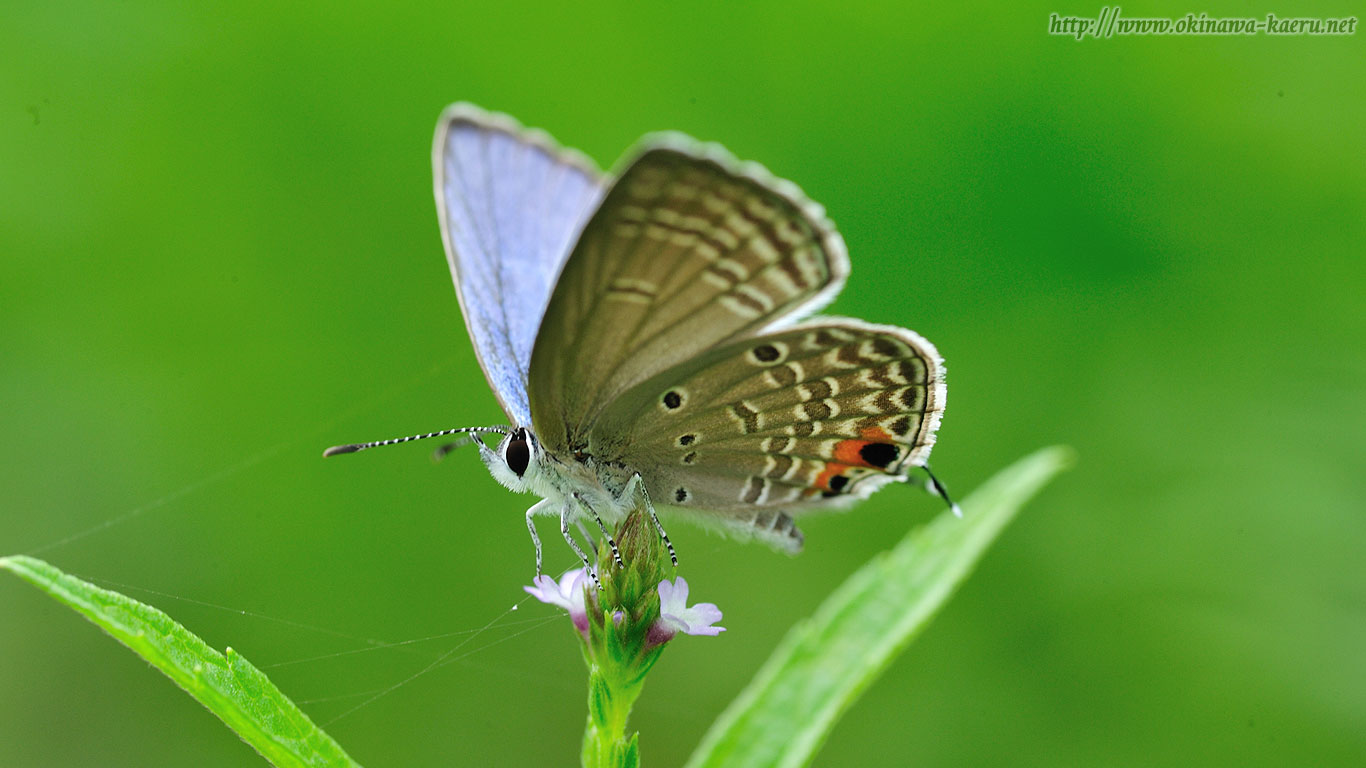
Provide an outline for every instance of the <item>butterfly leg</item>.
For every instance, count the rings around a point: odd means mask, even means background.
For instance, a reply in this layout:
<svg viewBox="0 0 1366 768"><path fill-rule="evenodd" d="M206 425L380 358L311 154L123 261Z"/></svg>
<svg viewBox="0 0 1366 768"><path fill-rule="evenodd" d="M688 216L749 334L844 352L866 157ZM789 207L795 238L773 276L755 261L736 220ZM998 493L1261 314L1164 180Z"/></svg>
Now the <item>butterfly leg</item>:
<svg viewBox="0 0 1366 768"><path fill-rule="evenodd" d="M601 583L589 559L571 533L570 528L570 517L573 507L566 501L561 510L561 529L562 535L566 541L583 562L588 575L597 588L601 589Z"/></svg>
<svg viewBox="0 0 1366 768"><path fill-rule="evenodd" d="M595 556L597 548L596 541L585 524L581 516L575 519L574 524L578 532L587 544L587 550Z"/></svg>
<svg viewBox="0 0 1366 768"><path fill-rule="evenodd" d="M615 564L618 568L625 568L617 543L614 540L604 522L595 510L589 505L585 501L580 494L575 493L572 498L584 509L590 513L602 532L607 543L612 553Z"/></svg>
<svg viewBox="0 0 1366 768"><path fill-rule="evenodd" d="M638 491L644 501L644 505L651 520L667 549L673 566L677 568L678 562L675 550L656 513L640 474L636 473L629 480L622 494L624 498L630 498Z"/></svg>
<svg viewBox="0 0 1366 768"><path fill-rule="evenodd" d="M552 505L546 500L541 500L526 511L526 523L535 547L536 563L536 576L540 576L542 572L542 546L534 522L534 516L547 513Z"/></svg>

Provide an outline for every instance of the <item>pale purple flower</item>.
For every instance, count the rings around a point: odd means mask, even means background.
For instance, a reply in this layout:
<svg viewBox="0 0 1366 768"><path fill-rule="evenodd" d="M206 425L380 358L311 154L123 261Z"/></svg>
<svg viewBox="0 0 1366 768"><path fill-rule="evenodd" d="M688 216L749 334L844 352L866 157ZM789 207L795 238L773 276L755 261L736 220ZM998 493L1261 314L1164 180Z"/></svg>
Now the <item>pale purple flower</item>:
<svg viewBox="0 0 1366 768"><path fill-rule="evenodd" d="M583 583L587 576L585 569L580 568L566 572L558 581L547 575L538 575L531 586L524 587L525 591L542 602L560 607L568 612L576 628L582 633L587 633L588 625L585 603L585 593Z"/></svg>
<svg viewBox="0 0 1366 768"><path fill-rule="evenodd" d="M714 603L700 603L690 607L686 605L690 586L683 577L679 577L673 582L666 580L659 583L658 590L660 597L660 619L649 631L651 645L665 642L679 632L692 635L716 636L725 628L713 625L722 618L722 613Z"/></svg>

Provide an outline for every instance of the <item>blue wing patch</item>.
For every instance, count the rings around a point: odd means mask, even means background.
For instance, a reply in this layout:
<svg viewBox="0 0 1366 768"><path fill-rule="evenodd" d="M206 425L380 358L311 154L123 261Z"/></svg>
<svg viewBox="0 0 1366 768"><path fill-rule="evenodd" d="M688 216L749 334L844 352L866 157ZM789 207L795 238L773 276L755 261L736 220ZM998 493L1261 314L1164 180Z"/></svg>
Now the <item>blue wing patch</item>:
<svg viewBox="0 0 1366 768"><path fill-rule="evenodd" d="M505 413L517 427L531 425L526 383L532 347L554 283L580 231L602 198L604 179L591 160L577 152L559 147L546 133L526 129L507 115L491 113L461 102L447 108L438 124L433 151L435 194L444 245L467 329L486 377Z"/></svg>

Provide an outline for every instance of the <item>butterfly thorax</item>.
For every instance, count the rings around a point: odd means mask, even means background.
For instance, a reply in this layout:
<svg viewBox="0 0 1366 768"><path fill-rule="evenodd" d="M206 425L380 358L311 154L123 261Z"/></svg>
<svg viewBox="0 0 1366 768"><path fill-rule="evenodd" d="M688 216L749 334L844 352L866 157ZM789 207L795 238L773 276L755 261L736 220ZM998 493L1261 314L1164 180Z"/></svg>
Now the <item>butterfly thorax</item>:
<svg viewBox="0 0 1366 768"><path fill-rule="evenodd" d="M569 502L570 506L594 510L607 522L614 523L624 518L637 501L624 493L635 471L619 462L600 460L582 450L555 451L543 446L532 429L517 429L502 441L497 451L486 451L483 456L485 464L495 479L514 492L534 493L557 507Z"/></svg>

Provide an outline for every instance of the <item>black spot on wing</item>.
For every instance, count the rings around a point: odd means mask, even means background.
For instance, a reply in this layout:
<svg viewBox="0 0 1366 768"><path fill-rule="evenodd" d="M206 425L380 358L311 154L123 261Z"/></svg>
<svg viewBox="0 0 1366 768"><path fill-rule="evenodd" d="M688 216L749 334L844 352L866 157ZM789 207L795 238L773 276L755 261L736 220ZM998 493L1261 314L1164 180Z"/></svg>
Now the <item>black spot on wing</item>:
<svg viewBox="0 0 1366 768"><path fill-rule="evenodd" d="M868 443L861 448L859 452L862 459L871 466L885 468L895 461L899 454L899 449L894 445L886 443Z"/></svg>
<svg viewBox="0 0 1366 768"><path fill-rule="evenodd" d="M846 489L849 483L849 478L843 475L835 475L828 480L829 490L821 492L823 497L832 497L837 496Z"/></svg>

